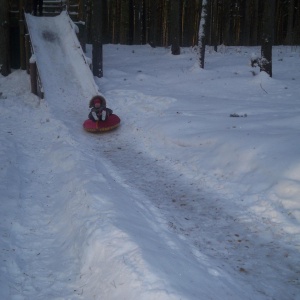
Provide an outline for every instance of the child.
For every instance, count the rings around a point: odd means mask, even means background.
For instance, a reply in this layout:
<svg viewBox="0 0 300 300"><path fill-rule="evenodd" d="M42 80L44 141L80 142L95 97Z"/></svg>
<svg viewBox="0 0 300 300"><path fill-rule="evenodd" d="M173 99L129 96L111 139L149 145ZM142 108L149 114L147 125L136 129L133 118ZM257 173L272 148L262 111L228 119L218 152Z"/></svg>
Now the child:
<svg viewBox="0 0 300 300"><path fill-rule="evenodd" d="M99 120L103 121L107 120L107 119L113 112L111 109L107 108L106 107L106 101L103 96L98 95L96 96L94 96L90 101L89 106L91 109L91 110L88 117L95 122L99 121Z"/></svg>

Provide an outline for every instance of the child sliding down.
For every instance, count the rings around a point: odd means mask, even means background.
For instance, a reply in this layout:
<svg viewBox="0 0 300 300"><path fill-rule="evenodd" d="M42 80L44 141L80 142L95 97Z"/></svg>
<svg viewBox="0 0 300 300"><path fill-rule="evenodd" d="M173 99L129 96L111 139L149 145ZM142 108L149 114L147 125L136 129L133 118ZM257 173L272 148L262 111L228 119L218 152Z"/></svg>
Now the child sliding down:
<svg viewBox="0 0 300 300"><path fill-rule="evenodd" d="M94 121L95 122L100 121L104 121L108 119L108 118L113 112L112 110L106 107L106 102L104 98L102 96L98 95L96 96L94 96L90 101L89 106L91 109L91 110L88 117L89 117L89 119Z"/></svg>

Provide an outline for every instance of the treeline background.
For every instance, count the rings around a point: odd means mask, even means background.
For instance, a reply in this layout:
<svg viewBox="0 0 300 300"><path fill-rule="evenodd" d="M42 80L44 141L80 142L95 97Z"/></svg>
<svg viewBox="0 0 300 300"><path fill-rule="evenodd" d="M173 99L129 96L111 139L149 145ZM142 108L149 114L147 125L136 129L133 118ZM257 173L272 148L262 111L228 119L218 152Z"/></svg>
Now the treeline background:
<svg viewBox="0 0 300 300"><path fill-rule="evenodd" d="M138 44L144 44L148 43L153 46L169 46L172 42L172 30L179 28L179 46L193 46L197 44L198 38L198 31L202 4L202 0L102 0L102 21L103 43ZM210 30L207 39L207 45L239 45L252 46L261 44L262 32L262 23L264 11L264 0L209 0L210 20ZM274 0L275 4L274 29L274 45L295 45L300 44L300 0ZM88 42L92 40L92 20L93 0L86 0L79 10L84 17L87 27Z"/></svg>

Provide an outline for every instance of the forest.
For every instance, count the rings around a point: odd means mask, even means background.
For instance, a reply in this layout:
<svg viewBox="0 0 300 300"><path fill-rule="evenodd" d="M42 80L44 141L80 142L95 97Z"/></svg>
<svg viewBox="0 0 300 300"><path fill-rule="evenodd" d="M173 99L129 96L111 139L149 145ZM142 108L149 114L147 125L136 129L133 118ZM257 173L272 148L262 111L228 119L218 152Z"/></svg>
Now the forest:
<svg viewBox="0 0 300 300"><path fill-rule="evenodd" d="M84 49L86 43L93 44L97 68L101 70L102 50L102 44L118 44L135 45L148 44L154 47L167 47L172 45L172 53L180 53L180 47L198 46L203 53L201 60L203 61L205 45L214 46L216 51L219 45L232 46L262 46L262 58L259 63L271 61L271 50L272 45L300 45L300 0L61 0L43 0L43 16L56 16L63 10L67 10L71 18L79 27L81 43ZM32 0L0 0L0 52L0 58L1 74L10 74L10 65L15 68L24 68L24 59L22 53L26 30L23 20L23 11L31 12L25 8L32 5ZM205 20L205 29L200 36L201 23ZM272 74L271 69L267 73Z"/></svg>
<svg viewBox="0 0 300 300"><path fill-rule="evenodd" d="M102 21L103 43L138 44L149 44L153 46L168 46L172 43L173 35L178 36L179 46L197 46L199 25L203 1L199 0L101 0L101 12L94 12L94 16L98 14ZM209 29L206 39L207 45L240 45L249 46L260 45L263 34L263 20L266 13L265 4L266 0L207 0L209 19ZM272 4L273 45L296 45L300 43L300 0L271 0ZM92 39L93 24L92 19L93 4L100 1L90 0L79 2L78 13L78 19L84 19L87 25L88 41ZM77 7L74 0L70 7Z"/></svg>

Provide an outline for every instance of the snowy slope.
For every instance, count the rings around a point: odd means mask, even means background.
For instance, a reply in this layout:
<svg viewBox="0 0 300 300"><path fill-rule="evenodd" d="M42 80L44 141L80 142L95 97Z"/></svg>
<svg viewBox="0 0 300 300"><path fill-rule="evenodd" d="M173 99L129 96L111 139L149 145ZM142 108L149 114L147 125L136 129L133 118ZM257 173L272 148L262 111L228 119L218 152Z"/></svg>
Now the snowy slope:
<svg viewBox="0 0 300 300"><path fill-rule="evenodd" d="M278 46L274 52L274 79L248 67L249 56L258 48L223 48L219 53L207 52L206 70L198 70L194 49L183 49L181 56L171 56L169 49L137 46L105 45L104 50L104 78L94 81L84 59L67 16L63 14L56 18L36 18L28 16L37 62L44 86L45 99L41 100L30 93L28 74L17 70L7 77L0 77L0 158L0 231L0 299L231 299L299 299L299 230L299 196L300 188L299 165L299 101L300 87L299 49ZM88 113L88 101L99 88L109 105L123 120L118 130L102 135L89 134L83 131L82 124ZM232 113L243 117L230 117Z"/></svg>
<svg viewBox="0 0 300 300"><path fill-rule="evenodd" d="M59 16L53 17L35 17L26 13L26 20L31 39L32 47L34 51L34 55L42 82L44 92L47 96L49 100L59 108L59 104L66 99L73 99L74 104L79 105L85 104L86 99L92 98L95 94L99 93L98 88L93 79L93 76L89 67L89 61L85 56L76 35L77 26L71 20L66 12L62 12ZM68 111L62 111L64 114Z"/></svg>

